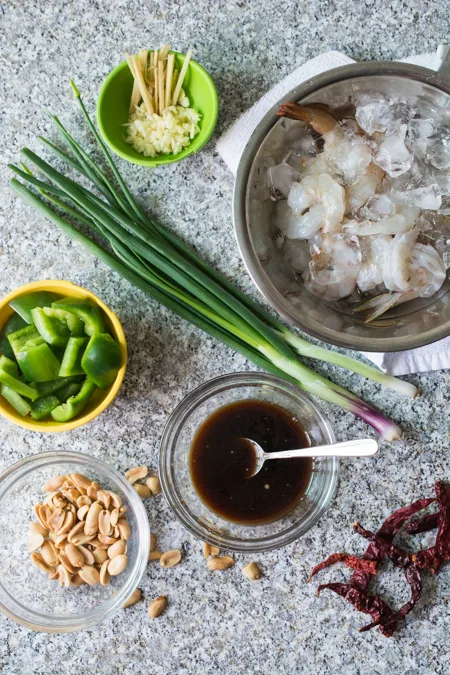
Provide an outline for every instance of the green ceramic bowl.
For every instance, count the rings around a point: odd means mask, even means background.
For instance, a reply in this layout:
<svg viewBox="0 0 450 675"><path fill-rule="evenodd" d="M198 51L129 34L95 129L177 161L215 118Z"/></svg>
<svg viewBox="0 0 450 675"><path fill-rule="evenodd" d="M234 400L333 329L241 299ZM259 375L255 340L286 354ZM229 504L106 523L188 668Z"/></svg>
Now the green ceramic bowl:
<svg viewBox="0 0 450 675"><path fill-rule="evenodd" d="M129 105L133 83L133 79L126 61L118 65L107 77L100 91L97 106L97 119L102 136L111 149L121 157L129 162L145 166L155 167L159 165L177 162L200 150L210 138L216 124L218 112L218 100L215 86L211 78L204 68L191 59L184 82L183 88L190 100L190 104L201 113L200 132L192 141L190 145L178 154L160 155L154 158L146 157L124 141L125 129L122 125L128 120ZM175 67L180 71L186 55L172 52L175 56Z"/></svg>

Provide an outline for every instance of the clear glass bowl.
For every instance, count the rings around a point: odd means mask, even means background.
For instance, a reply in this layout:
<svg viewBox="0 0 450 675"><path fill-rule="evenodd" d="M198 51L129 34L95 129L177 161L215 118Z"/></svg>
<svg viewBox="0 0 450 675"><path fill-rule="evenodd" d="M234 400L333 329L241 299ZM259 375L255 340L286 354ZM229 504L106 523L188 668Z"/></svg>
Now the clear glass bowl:
<svg viewBox="0 0 450 675"><path fill-rule="evenodd" d="M335 442L333 430L319 407L297 387L277 377L261 373L238 373L218 377L198 387L183 400L169 418L162 439L159 462L159 473L163 491L176 516L189 531L201 540L225 549L242 552L260 552L283 547L304 534L317 522L328 506L336 491L338 472L338 458L318 458L313 461L313 472L308 489L296 508L279 520L264 525L245 525L233 523L223 519L209 510L199 497L192 484L189 468L189 454L194 434L207 417L220 407L239 400L258 399L275 403L292 413L301 423L309 437L311 445L327 444Z"/></svg>
<svg viewBox="0 0 450 675"><path fill-rule="evenodd" d="M55 633L70 632L87 628L99 623L113 616L138 585L147 565L150 542L150 529L147 515L140 497L124 477L102 461L78 452L47 452L28 457L14 464L0 476L0 527L2 534L0 552L0 610L13 620L35 630ZM131 536L127 543L128 566L122 574L112 578L108 586L86 586L61 588L57 581L48 579L46 574L32 563L27 548L30 521L37 521L33 508L42 498L41 486L52 476L76 472L82 473L95 480L103 487L118 493L127 509L127 516L131 529Z"/></svg>

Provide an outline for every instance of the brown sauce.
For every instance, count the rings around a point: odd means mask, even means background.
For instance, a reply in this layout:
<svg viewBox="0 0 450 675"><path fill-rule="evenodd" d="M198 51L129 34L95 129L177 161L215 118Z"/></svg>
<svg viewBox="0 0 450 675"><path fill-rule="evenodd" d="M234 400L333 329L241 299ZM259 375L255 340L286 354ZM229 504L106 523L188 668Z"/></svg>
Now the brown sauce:
<svg viewBox="0 0 450 675"><path fill-rule="evenodd" d="M241 438L248 438L257 442L267 452L309 447L308 437L296 418L279 406L262 400L243 400L220 408L207 418L195 434L190 453L190 472L194 487L201 499L210 510L227 520L243 524L261 524L271 522L281 518L295 507L307 490L312 472L312 458L302 458L266 461L260 472L256 476L249 478L255 466L255 454Z"/></svg>

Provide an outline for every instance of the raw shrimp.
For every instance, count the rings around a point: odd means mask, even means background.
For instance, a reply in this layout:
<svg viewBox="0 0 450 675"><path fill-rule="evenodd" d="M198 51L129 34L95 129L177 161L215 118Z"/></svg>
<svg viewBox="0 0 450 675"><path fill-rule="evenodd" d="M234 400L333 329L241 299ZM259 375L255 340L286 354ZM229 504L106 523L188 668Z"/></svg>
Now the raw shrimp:
<svg viewBox="0 0 450 675"><path fill-rule="evenodd" d="M345 208L345 192L343 187L327 174L320 174L316 176L307 176L298 183L293 184L289 193L287 203L293 213L288 221L285 235L291 239L305 239L311 237L320 230L324 233L336 232L340 231Z"/></svg>
<svg viewBox="0 0 450 675"><path fill-rule="evenodd" d="M402 234L397 234L394 238L385 259L383 270L383 282L388 290L402 292L412 290L411 277L411 255L419 233L418 229L414 229Z"/></svg>
<svg viewBox="0 0 450 675"><path fill-rule="evenodd" d="M361 261L361 253L357 238L342 234L327 234L322 236L318 235L311 241L310 247L312 260L309 264L309 270L303 274L306 287L315 295L321 296L324 300L333 301L350 295L356 289L356 283Z"/></svg>
<svg viewBox="0 0 450 675"><path fill-rule="evenodd" d="M392 215L385 218L381 218L377 221L365 220L358 222L354 220L343 220L342 230L347 233L359 236L384 235L393 235L402 234L410 230L414 225L419 215L420 211L419 207L410 206L406 204L399 204L395 206L397 212Z"/></svg>
<svg viewBox="0 0 450 675"><path fill-rule="evenodd" d="M305 167L308 174L316 173L315 168L316 163L320 164L321 170L326 168L328 172L341 174L345 183L352 183L365 172L372 160L371 149L357 133L352 140L345 136L344 132L334 116L318 105L304 106L293 103L289 103L281 106L278 115L304 121L310 125L313 129L323 136L325 145L324 150L317 158L310 159Z"/></svg>
<svg viewBox="0 0 450 675"><path fill-rule="evenodd" d="M392 238L387 235L380 235L378 236L368 237L361 240L360 244L363 255L363 260L360 267L357 278L357 285L360 291L364 293L375 288L383 282L383 272L385 259L388 254L390 245L392 244Z"/></svg>
<svg viewBox="0 0 450 675"><path fill-rule="evenodd" d="M408 281L409 289L404 291L397 291L380 295L358 306L354 311L359 312L371 310L365 319L364 323L370 323L395 306L419 297L427 298L431 297L440 289L446 278L445 265L437 252L432 246L416 243L411 253L408 268L409 279Z"/></svg>
<svg viewBox="0 0 450 675"><path fill-rule="evenodd" d="M370 163L362 176L358 178L357 182L347 188L346 195L346 213L350 213L357 210L366 204L375 193L378 187L385 176L385 172L379 167L373 163Z"/></svg>

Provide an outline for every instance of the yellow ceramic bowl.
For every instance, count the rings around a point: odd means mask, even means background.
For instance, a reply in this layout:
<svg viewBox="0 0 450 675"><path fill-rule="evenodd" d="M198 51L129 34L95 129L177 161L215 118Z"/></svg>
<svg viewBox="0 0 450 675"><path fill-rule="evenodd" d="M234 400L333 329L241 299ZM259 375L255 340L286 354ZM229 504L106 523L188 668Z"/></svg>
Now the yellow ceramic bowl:
<svg viewBox="0 0 450 675"><path fill-rule="evenodd" d="M9 294L0 301L0 330L13 313L13 309L8 305L11 301L18 297L34 291L49 291L65 297L81 298L86 297L95 302L104 311L107 328L120 346L122 354L122 365L113 384L106 390L97 389L86 407L81 414L69 422L59 423L52 421L36 421L29 417L22 417L14 410L4 398L0 396L0 414L17 425L30 430L51 433L67 431L81 426L89 422L106 409L116 396L123 381L126 369L127 357L127 349L125 335L121 324L118 318L99 298L89 291L68 281L48 280L34 282L20 287Z"/></svg>

